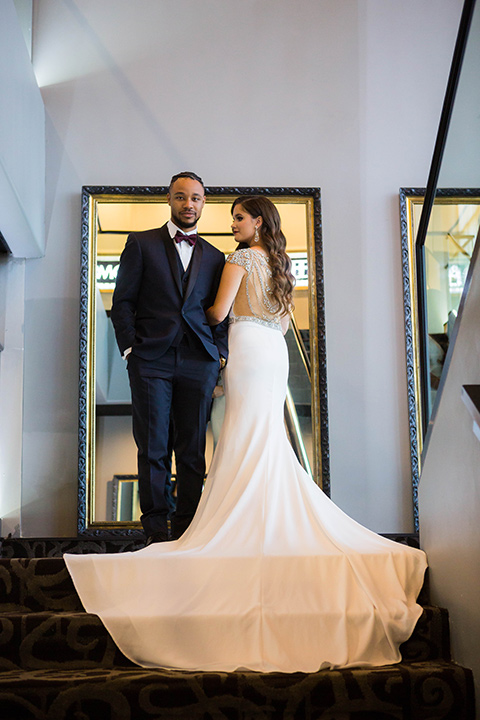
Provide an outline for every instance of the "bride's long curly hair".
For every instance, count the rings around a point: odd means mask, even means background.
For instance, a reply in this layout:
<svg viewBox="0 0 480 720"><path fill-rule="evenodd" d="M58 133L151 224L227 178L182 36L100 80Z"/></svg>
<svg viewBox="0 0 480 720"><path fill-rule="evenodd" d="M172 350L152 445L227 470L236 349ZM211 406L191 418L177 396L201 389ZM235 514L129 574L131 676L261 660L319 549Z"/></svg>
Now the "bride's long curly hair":
<svg viewBox="0 0 480 720"><path fill-rule="evenodd" d="M281 229L281 220L277 208L267 197L258 195L256 196L238 196L232 204L231 211L233 216L236 205L241 205L244 210L254 218L261 217L263 222L259 229L259 233L264 246L269 255L269 262L272 275L272 293L281 314L289 314L294 310L293 297L293 292L295 285L295 281L291 271L291 261L286 252L286 239ZM247 247L247 243L240 243L238 248Z"/></svg>

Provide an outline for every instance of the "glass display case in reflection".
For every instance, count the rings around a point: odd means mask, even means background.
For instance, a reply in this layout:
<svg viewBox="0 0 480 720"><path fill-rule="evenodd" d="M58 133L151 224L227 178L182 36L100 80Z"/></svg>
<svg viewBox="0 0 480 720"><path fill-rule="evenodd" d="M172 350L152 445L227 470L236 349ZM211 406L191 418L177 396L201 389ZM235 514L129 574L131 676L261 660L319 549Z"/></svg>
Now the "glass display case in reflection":
<svg viewBox="0 0 480 720"><path fill-rule="evenodd" d="M424 267L418 267L415 254L415 241L423 205L424 189L404 189L400 192L402 227L402 241L407 359L407 369L413 480L418 482L420 471L420 461L424 440L423 430L431 415L443 370L443 366L480 224L480 189L439 189L432 208L425 245ZM419 302L425 303L427 321L428 385L424 394L427 399L426 407L422 405L422 382L418 314ZM426 293L424 298L417 298L417 275L420 271L424 273Z"/></svg>
<svg viewBox="0 0 480 720"><path fill-rule="evenodd" d="M138 524L139 513L136 488L136 448L132 437L130 394L126 365L117 348L112 324L109 317L120 257L129 233L163 225L170 217L165 188L89 188L83 191L83 212L82 300L81 347L79 528L81 533L109 528L130 528ZM295 422L301 433L301 452L315 480L328 491L328 456L321 240L320 195L317 189L286 189L258 188L261 193L269 195L279 209L296 280L294 330L289 330L287 338L291 362L289 384L291 400L296 416ZM210 190L199 224L199 233L227 255L237 247L231 232L230 202L241 192L222 189L217 192ZM207 445L207 473L213 452L213 436L210 430ZM307 354L309 366L307 373L305 362Z"/></svg>

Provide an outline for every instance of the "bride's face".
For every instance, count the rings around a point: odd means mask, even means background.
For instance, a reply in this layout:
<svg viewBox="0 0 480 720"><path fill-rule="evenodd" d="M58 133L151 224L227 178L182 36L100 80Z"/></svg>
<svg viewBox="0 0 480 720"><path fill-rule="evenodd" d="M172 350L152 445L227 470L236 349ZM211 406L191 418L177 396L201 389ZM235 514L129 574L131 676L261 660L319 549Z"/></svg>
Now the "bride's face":
<svg viewBox="0 0 480 720"><path fill-rule="evenodd" d="M261 218L253 218L249 213L245 211L241 204L237 204L234 209L233 213L232 230L234 237L237 242L244 242L250 245L254 243L255 229L260 227L261 222Z"/></svg>

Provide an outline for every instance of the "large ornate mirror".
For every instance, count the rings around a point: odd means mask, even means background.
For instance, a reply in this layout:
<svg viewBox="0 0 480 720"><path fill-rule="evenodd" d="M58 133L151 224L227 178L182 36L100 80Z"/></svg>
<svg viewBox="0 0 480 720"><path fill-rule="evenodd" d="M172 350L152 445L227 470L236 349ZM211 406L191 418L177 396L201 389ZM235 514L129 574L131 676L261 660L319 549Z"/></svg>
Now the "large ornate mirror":
<svg viewBox="0 0 480 720"><path fill-rule="evenodd" d="M415 242L424 202L425 190L417 188L400 188L402 253L409 418L414 500L421 470L421 459L426 430L433 411L447 352L480 224L480 189L437 189L430 216L423 254L419 256L415 251ZM424 338L419 320L422 303L426 320ZM423 295L419 295L419 286L425 288ZM422 283L417 282L420 274L423 279ZM425 353L421 352L423 342Z"/></svg>
<svg viewBox="0 0 480 720"><path fill-rule="evenodd" d="M130 393L125 363L116 346L112 325L109 316L119 259L129 232L162 226L171 217L166 197L167 187L88 187L82 189L82 256L81 269L79 460L79 534L141 534L140 515L136 482L136 448L132 437ZM230 208L232 200L240 194L264 194L270 197L279 210L296 279L295 312L286 338L290 357L290 373L285 415L287 431L299 460L325 492L329 493L329 469L323 277L320 194L317 188L229 188L209 187L207 191L207 202L198 226L200 234L228 255L237 247L230 230ZM206 451L207 472L218 430L212 419Z"/></svg>

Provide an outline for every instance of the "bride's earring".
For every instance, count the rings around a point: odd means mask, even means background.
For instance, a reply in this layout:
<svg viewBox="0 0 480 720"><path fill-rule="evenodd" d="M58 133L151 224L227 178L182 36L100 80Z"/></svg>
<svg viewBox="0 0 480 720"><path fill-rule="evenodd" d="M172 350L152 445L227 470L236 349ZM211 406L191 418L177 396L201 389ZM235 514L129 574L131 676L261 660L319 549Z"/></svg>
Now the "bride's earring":
<svg viewBox="0 0 480 720"><path fill-rule="evenodd" d="M254 238L254 242L258 243L260 238L259 237L258 227L256 227L255 230Z"/></svg>

